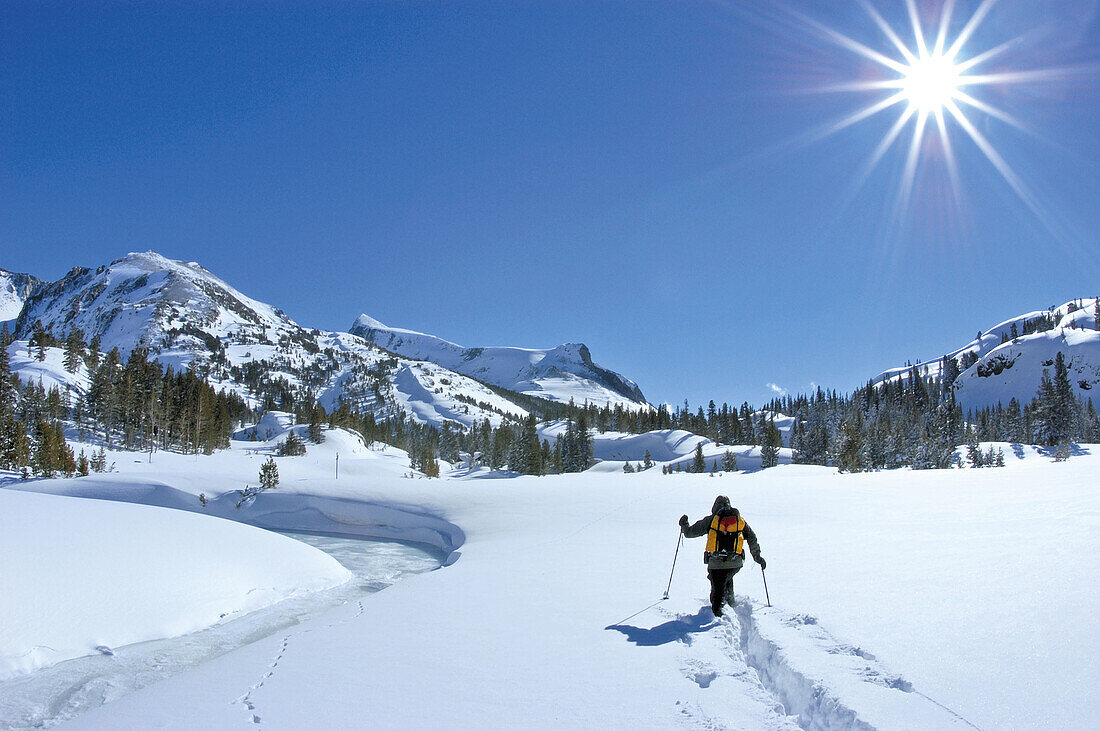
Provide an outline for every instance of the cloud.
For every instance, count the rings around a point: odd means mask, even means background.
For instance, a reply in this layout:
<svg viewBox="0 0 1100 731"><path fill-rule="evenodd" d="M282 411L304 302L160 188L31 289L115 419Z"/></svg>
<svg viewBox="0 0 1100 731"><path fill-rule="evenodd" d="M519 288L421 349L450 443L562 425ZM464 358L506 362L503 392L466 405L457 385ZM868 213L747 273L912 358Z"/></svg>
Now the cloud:
<svg viewBox="0 0 1100 731"><path fill-rule="evenodd" d="M781 396L786 396L788 392L786 389L774 383L769 382L766 385L770 390L777 394Z"/></svg>

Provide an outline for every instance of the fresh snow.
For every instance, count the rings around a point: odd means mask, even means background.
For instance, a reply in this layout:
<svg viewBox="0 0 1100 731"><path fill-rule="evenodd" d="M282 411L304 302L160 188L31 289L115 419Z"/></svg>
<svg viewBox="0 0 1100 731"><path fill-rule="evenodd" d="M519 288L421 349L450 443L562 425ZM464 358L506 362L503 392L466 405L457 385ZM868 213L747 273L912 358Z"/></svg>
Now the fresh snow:
<svg viewBox="0 0 1100 731"><path fill-rule="evenodd" d="M1100 567L1098 447L1085 445L1066 463L1055 463L1047 451L1005 444L1007 468L839 474L833 469L795 465L723 475L661 475L660 465L637 475L600 467L578 475L497 479L505 474L446 467L441 480L416 478L398 449L368 449L348 433L333 429L305 457L277 459L283 482L238 508L239 496L288 424L275 417L266 442L241 442L213 456L110 454L121 472L76 479L6 483L10 487L174 506L268 526L419 541L442 552L448 565L269 636L76 718L73 728L227 728L249 723L271 728L401 727L816 728L1081 728L1100 714L1100 636L1094 580ZM760 571L751 562L735 581L740 606L718 622L709 615L702 538L681 545L669 599L661 602L677 545L677 517L702 517L718 492L729 495L761 539L773 607L766 607ZM695 448L691 438L670 432L636 436L604 435L595 448L637 462L639 448L677 460ZM25 537L7 548L7 563L32 567L17 574L29 593L74 579L63 566L37 569ZM66 602L47 624L79 620L82 604ZM164 514L200 521L203 517L146 508L150 517L127 524L132 532ZM165 571L143 570L173 582L173 556L156 554ZM129 574L101 580L105 592L133 581ZM37 524L19 508L5 511L10 521ZM96 533L107 546L121 531ZM212 499L204 509L196 499L200 490ZM86 499L76 506L110 505Z"/></svg>
<svg viewBox="0 0 1100 731"><path fill-rule="evenodd" d="M61 661L124 645L196 631L230 617L253 611L298 594L337 586L351 576L333 558L291 539L234 522L138 505L0 490L0 555L6 557L0 591L0 681Z"/></svg>

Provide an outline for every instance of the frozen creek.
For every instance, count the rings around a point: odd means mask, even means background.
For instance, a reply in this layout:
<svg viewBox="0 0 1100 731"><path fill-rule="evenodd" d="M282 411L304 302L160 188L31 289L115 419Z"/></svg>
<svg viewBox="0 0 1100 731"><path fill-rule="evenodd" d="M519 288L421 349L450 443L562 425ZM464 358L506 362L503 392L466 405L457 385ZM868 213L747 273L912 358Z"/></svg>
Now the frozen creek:
<svg viewBox="0 0 1100 731"><path fill-rule="evenodd" d="M177 637L112 648L113 654L96 654L67 661L0 684L0 730L50 727L186 669L300 623L338 605L353 602L388 587L405 576L431 571L441 565L442 557L425 548L402 543L292 532L283 533L329 553L355 575L353 579L340 587L287 600L270 607L219 624L205 630Z"/></svg>

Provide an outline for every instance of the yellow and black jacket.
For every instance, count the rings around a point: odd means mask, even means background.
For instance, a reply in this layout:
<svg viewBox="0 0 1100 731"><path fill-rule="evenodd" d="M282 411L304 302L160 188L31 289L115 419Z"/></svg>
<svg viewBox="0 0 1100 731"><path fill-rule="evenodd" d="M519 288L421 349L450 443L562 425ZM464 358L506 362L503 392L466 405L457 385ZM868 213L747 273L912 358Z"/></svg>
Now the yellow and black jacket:
<svg viewBox="0 0 1100 731"><path fill-rule="evenodd" d="M712 514L684 527L683 531L684 537L691 538L707 535L707 545L704 554L704 562L711 568L723 569L740 568L744 562L743 544L747 542L754 558L760 556L760 548L756 535L736 509L727 504L723 505L716 501Z"/></svg>

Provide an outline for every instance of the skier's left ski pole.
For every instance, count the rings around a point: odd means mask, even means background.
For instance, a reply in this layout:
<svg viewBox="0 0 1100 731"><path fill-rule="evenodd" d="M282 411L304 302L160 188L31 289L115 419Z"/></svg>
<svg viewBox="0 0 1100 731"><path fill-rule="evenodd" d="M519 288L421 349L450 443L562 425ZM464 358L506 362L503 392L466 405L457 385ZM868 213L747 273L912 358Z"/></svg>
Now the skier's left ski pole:
<svg viewBox="0 0 1100 731"><path fill-rule="evenodd" d="M662 600L669 598L669 592L678 556L678 551L683 539L683 533L681 529L678 539L671 572L669 582L665 592L662 598Z"/></svg>
<svg viewBox="0 0 1100 731"><path fill-rule="evenodd" d="M762 567L762 575L768 607L771 607L770 601L770 597L768 594L767 584L766 581L766 577L764 569Z"/></svg>

